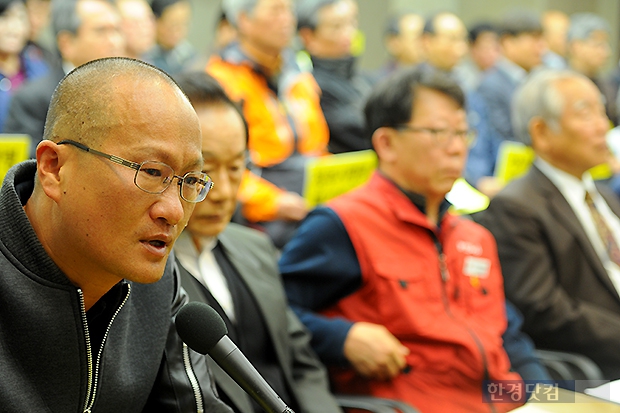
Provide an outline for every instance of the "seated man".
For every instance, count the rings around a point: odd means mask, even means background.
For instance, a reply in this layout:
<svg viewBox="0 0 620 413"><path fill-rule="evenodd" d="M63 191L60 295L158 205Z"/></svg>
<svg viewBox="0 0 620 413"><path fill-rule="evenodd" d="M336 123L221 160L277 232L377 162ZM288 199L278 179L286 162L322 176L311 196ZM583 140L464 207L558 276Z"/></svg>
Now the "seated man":
<svg viewBox="0 0 620 413"><path fill-rule="evenodd" d="M242 115L215 80L204 72L179 75L178 81L197 111L202 126L204 169L216 182L208 199L198 204L186 229L174 246L180 265L182 284L192 300L209 303L225 320L230 336L280 397L295 411L310 413L337 413L342 412L329 392L326 372L310 346L310 336L288 306L278 272L275 248L266 236L257 231L229 222L235 210L237 193L244 173L247 147L247 129ZM223 371L214 364L215 377L222 398L238 412L251 413L264 411Z"/></svg>
<svg viewBox="0 0 620 413"><path fill-rule="evenodd" d="M506 295L524 314L524 329L533 339L538 347L580 353L594 359L608 379L620 379L620 301L618 293L620 286L620 255L617 244L620 240L620 203L608 189L595 184L587 170L606 161L609 153L605 138L609 125L601 95L594 83L583 75L572 72L547 70L538 74L523 85L515 98L514 115L516 136L524 143L532 146L537 157L531 169L523 178L511 183L492 200L488 210L481 213L480 222L489 229L497 239L499 256L504 273Z"/></svg>
<svg viewBox="0 0 620 413"><path fill-rule="evenodd" d="M373 80L376 82L390 75L398 69L404 67L414 66L424 61L424 53L421 42L421 38L425 22L423 17L413 11L407 10L401 10L391 14L386 22L383 35L383 43L389 56L389 61L376 72Z"/></svg>
<svg viewBox="0 0 620 413"><path fill-rule="evenodd" d="M262 228L280 249L289 239L300 221L307 215L308 208L302 196L306 163L318 156L327 154L329 130L320 105L320 90L311 73L302 72L289 45L295 33L294 4L292 0L223 0L222 6L226 13L226 17L237 30L237 39L211 58L206 67L207 72L217 79L232 99L243 103L243 112L248 124L249 133L248 152L252 173L247 173L242 182L239 193L242 217L250 224Z"/></svg>
<svg viewBox="0 0 620 413"><path fill-rule="evenodd" d="M494 239L486 230L470 220L460 218L449 212L445 196L461 173L465 162L469 136L463 93L454 80L437 71L407 69L392 76L373 90L365 107L366 120L379 161L378 170L364 186L337 198L310 213L294 237L281 253L280 268L291 305L313 334L313 345L324 361L330 365L333 383L338 392L364 394L403 400L425 412L474 412L491 410L483 390L483 380L520 380L519 374L510 372L510 362L502 344L502 335L507 327L502 279ZM495 411L509 411L519 402L496 404Z"/></svg>
<svg viewBox="0 0 620 413"><path fill-rule="evenodd" d="M299 3L297 10L299 36L310 58L313 75L321 89L320 102L329 130L329 140L328 149L330 153L339 153L370 149L371 145L364 135L363 102L371 87L371 78L361 73L357 67L357 57L352 54L352 45L358 26L358 6L356 0L308 0Z"/></svg>
<svg viewBox="0 0 620 413"><path fill-rule="evenodd" d="M6 176L0 192L0 338L0 410L11 412L114 412L232 412L215 395L205 357L187 350L177 335L172 320L186 299L174 261L168 259L173 243L187 223L196 203L204 199L211 186L202 170L200 125L194 109L173 80L165 72L133 59L111 58L91 61L67 74L53 94L47 118L44 139L36 149L37 158L15 165Z"/></svg>
<svg viewBox="0 0 620 413"><path fill-rule="evenodd" d="M155 18L155 46L145 53L144 59L170 74L177 74L189 70L196 63L198 56L197 51L188 39L188 35L193 11L191 2L187 0L153 0L149 2Z"/></svg>
<svg viewBox="0 0 620 413"><path fill-rule="evenodd" d="M611 29L607 21L594 13L575 13L570 18L570 24L567 34L567 60L569 68L586 76L595 83L605 98L605 103L607 116L611 119L614 125L618 124L616 109L617 88L613 87L602 75L611 54L610 40L611 36Z"/></svg>

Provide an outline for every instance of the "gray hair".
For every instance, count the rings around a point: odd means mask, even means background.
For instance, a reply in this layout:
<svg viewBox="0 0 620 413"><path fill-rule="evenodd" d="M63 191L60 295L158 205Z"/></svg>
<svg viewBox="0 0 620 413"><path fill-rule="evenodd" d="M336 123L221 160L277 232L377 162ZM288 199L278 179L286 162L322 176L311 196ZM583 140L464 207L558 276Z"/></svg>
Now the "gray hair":
<svg viewBox="0 0 620 413"><path fill-rule="evenodd" d="M319 23L319 11L324 7L336 3L341 0L300 0L297 6L298 29L303 28L309 28L313 30L315 29Z"/></svg>
<svg viewBox="0 0 620 413"><path fill-rule="evenodd" d="M585 40L595 31L603 31L610 34L610 27L607 21L593 13L578 13L572 15L570 19L570 26L567 33L567 38L569 42L575 40Z"/></svg>
<svg viewBox="0 0 620 413"><path fill-rule="evenodd" d="M77 10L80 0L56 0L51 2L51 13L50 11L51 24L54 35L57 36L60 32L65 31L76 34L82 23ZM115 6L112 0L99 0L111 4L114 8Z"/></svg>
<svg viewBox="0 0 620 413"><path fill-rule="evenodd" d="M242 12L251 13L255 8L259 0L222 0L222 8L228 21L237 29L238 23L238 17Z"/></svg>
<svg viewBox="0 0 620 413"><path fill-rule="evenodd" d="M569 70L541 69L532 73L529 77L516 91L512 100L512 122L513 130L516 140L531 147L531 139L529 128L532 120L537 117L542 118L549 127L557 131L559 127L559 122L564 106L564 98L557 85L558 81L569 79L586 77L576 72Z"/></svg>
<svg viewBox="0 0 620 413"><path fill-rule="evenodd" d="M71 33L76 34L82 22L77 12L77 8L78 0L64 0L58 1L59 0L51 2L51 23L54 34L56 36L63 31L67 31Z"/></svg>

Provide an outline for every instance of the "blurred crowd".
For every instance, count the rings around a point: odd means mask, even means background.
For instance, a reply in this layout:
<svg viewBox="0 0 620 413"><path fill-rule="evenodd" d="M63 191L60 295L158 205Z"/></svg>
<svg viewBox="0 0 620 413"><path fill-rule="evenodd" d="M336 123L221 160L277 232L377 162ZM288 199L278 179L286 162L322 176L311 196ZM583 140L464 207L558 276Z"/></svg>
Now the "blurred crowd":
<svg viewBox="0 0 620 413"><path fill-rule="evenodd" d="M607 72L611 55L609 22L594 13L576 13L570 16L560 10L547 10L542 15L524 10L514 10L494 19L474 22L467 27L456 14L441 11L430 16L405 9L393 14L384 24L383 41L390 60L376 71L358 70L357 63L363 50L363 36L358 27L358 5L354 2L320 11L326 21L317 31L317 7L314 1L299 1L288 22L273 13L274 20L240 39L237 35L239 26L222 7L219 16L207 16L216 21L213 45L206 51L197 50L187 38L193 8L187 0L118 0L109 4L85 3L75 8L63 4L71 1L30 0L18 1L3 0L1 6L2 56L0 67L0 133L27 133L32 139L31 156L43 133L46 105L56 84L72 68L96 58L121 55L144 60L173 75L207 67L213 73L213 60L230 54L239 43L259 43L258 47L269 47L272 40L280 41L278 59L288 56L295 69L311 73L320 88L321 111L329 129L324 148L315 147L310 152L339 153L371 148L365 129L360 106L373 85L400 67L420 66L449 73L468 94L469 122L477 134L476 144L471 148L464 176L471 185L491 197L506 184L494 175L500 142L514 140L510 116L511 95L528 73L543 67L558 69L568 68L585 75L595 83L605 98L606 113L614 127L618 122L617 106L620 70L617 65ZM263 138L253 136L249 147L256 176L265 174L267 181L292 189L283 194L258 179L248 179L240 198L246 206L240 217L262 225L276 219L299 221L308 211L295 193L301 190L277 181L283 158L266 155L253 144ZM613 130L609 135L611 153L609 163L613 174L620 170L615 154L620 154L620 132ZM287 225L277 225L275 237L287 238ZM620 190L620 180L611 180L612 185Z"/></svg>

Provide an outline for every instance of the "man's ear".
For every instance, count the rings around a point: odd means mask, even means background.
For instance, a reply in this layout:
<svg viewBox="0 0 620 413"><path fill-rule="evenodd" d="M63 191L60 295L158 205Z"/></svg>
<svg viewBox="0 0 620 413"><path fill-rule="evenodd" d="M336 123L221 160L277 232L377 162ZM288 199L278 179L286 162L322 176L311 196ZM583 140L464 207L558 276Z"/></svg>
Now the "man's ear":
<svg viewBox="0 0 620 413"><path fill-rule="evenodd" d="M384 41L385 47L388 52L391 56L396 56L400 54L401 45L400 44L400 39L398 36L394 35L389 35L387 36L386 36Z"/></svg>
<svg viewBox="0 0 620 413"><path fill-rule="evenodd" d="M44 140L39 143L36 150L37 168L37 174L42 188L46 195L55 201L59 200L62 193L62 189L61 170L64 160L59 153L59 146L55 143L49 140Z"/></svg>
<svg viewBox="0 0 620 413"><path fill-rule="evenodd" d="M249 17L247 12L243 11L238 14L237 19L237 26L236 28L239 36L243 35L247 36L248 30L248 26L250 22L251 17L250 16Z"/></svg>
<svg viewBox="0 0 620 413"><path fill-rule="evenodd" d="M580 40L573 40L569 42L568 41L566 47L567 55L569 59L575 56L580 56L582 55L582 51L584 47L584 42Z"/></svg>
<svg viewBox="0 0 620 413"><path fill-rule="evenodd" d="M313 52L312 47L313 47L314 31L308 27L303 27L298 30L298 34L304 45L307 51L311 53Z"/></svg>
<svg viewBox="0 0 620 413"><path fill-rule="evenodd" d="M398 157L397 149L394 144L396 130L386 127L381 127L374 132L372 138L372 143L375 151L379 159L381 159L382 163L388 164L394 162Z"/></svg>
<svg viewBox="0 0 620 413"><path fill-rule="evenodd" d="M422 49L425 54L428 53L429 47L431 47L430 44L434 36L429 33L425 32L421 34L420 40Z"/></svg>
<svg viewBox="0 0 620 413"><path fill-rule="evenodd" d="M528 126L528 130L531 138L531 145L536 151L540 151L544 153L549 144L549 134L551 131L547 123L542 118L537 116L531 119Z"/></svg>
<svg viewBox="0 0 620 413"><path fill-rule="evenodd" d="M70 61L72 60L73 50L72 44L73 42L74 34L68 31L64 30L60 31L56 37L57 46L62 58L65 60Z"/></svg>
<svg viewBox="0 0 620 413"><path fill-rule="evenodd" d="M505 53L506 53L510 54L512 50L513 40L513 36L511 36L507 34L502 34L499 39L500 49Z"/></svg>

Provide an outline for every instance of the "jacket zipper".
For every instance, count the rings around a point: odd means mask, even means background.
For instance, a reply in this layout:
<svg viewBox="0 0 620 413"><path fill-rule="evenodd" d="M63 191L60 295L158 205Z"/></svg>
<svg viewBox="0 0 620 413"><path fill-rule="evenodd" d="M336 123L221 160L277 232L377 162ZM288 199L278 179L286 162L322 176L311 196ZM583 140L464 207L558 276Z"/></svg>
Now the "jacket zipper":
<svg viewBox="0 0 620 413"><path fill-rule="evenodd" d="M449 303L446 287L446 283L451 278L447 266L446 257L441 243L434 231L430 230L431 234L435 246L439 255L439 265L442 282L442 300L447 314L456 321L458 321L452 312ZM465 324L463 327L472 338L481 355L483 367L484 380L489 380L490 378L488 370L488 363L485 350L477 335ZM490 411L494 413L496 409L492 402L489 402Z"/></svg>
<svg viewBox="0 0 620 413"><path fill-rule="evenodd" d="M198 413L203 413L204 411L202 396L199 384L191 363L189 348L184 342L183 344L183 361L185 369L187 375L194 393L197 410Z"/></svg>
<svg viewBox="0 0 620 413"><path fill-rule="evenodd" d="M87 319L85 307L84 298L82 290L78 288L78 292L80 301L81 309L81 317L85 334L86 347L87 353L87 365L88 369L87 384L87 393L86 395L84 409L83 408L84 413L89 413L89 409L87 409L88 402L91 396L93 377L93 365L91 345Z"/></svg>
<svg viewBox="0 0 620 413"><path fill-rule="evenodd" d="M105 343L109 334L110 329L116 317L128 299L131 289L131 285L127 283L127 292L123 300L113 315L107 327L101 343L96 362L93 370L93 361L91 345L87 319L83 294L82 290L78 288L78 292L80 300L82 320L84 328L87 351L88 377L88 388L83 411L85 413L91 413L96 397L99 370L99 366Z"/></svg>

